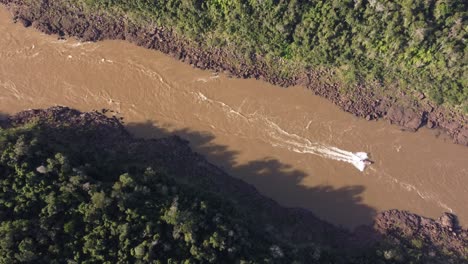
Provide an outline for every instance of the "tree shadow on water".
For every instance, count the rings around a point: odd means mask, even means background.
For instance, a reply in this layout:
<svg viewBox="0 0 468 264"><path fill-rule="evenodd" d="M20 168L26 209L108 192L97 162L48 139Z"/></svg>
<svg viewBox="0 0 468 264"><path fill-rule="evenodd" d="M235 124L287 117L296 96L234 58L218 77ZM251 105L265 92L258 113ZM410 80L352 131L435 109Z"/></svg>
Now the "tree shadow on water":
<svg viewBox="0 0 468 264"><path fill-rule="evenodd" d="M0 112L0 127L4 127L2 126L6 125L6 123L9 117L9 115L5 113Z"/></svg>
<svg viewBox="0 0 468 264"><path fill-rule="evenodd" d="M322 219L347 228L352 228L361 224L371 224L377 211L363 203L361 195L365 190L364 186L357 185L338 188L327 185L309 187L300 184L305 177L314 177L304 172L296 169L272 157L265 156L262 160L253 160L239 165L237 161L238 152L232 150L227 146L213 143L215 136L209 133L194 131L187 128L169 131L150 121L143 123L132 123L126 124L127 129L137 137L150 138L159 138L176 135L190 142L192 150L201 154L209 161L229 174L254 186L262 194L287 207L295 207L307 209Z"/></svg>
<svg viewBox="0 0 468 264"><path fill-rule="evenodd" d="M266 156L261 159L238 163L238 156L242 153L231 150L229 146L217 144L215 136L209 133L194 131L187 128L174 131L157 126L151 122L127 124L128 131L139 137L163 139L140 140L130 137L114 119L109 123L105 122L96 115L83 115L77 111L63 113L61 108L52 110L57 116L41 115L51 129L60 124L78 133L65 134L65 138L54 143L60 146L71 141L85 149L92 150L81 154L96 153L107 148L114 154L122 154L122 163L131 164L133 158L141 166L159 166L181 182L198 187L190 190L195 191L202 189L216 197L224 196L234 207L233 213L242 215L242 221L256 229L263 229L273 237L309 250L308 245L320 245L327 248L343 250L350 254L373 254L375 249L382 250L390 249L406 258L421 260L421 254L430 261L420 262L443 263L431 261L435 256L444 261L449 257L456 260L449 263L462 263L457 260L466 260L464 243L467 231L449 228L446 222L456 216L451 216L440 223L405 212L395 210L385 212L388 218L379 218L374 229L368 227L358 228L355 233L338 228L316 217L349 227L359 223L371 223L376 211L363 203L361 197L365 187L356 185L337 188L327 185L307 187L301 184L306 177L314 177L274 158ZM11 119L13 127L21 124L30 117L40 117L40 112L23 119L20 115L18 120ZM0 120L9 128L8 115L0 113ZM91 120L97 121L95 129L89 130L91 134L86 134ZM200 153L217 166L210 164L200 155L191 151L188 142L195 151ZM104 162L118 164L120 160L112 159ZM61 137L54 133L46 136L55 139ZM378 241L386 242L374 247ZM79 141L84 136L90 140ZM285 207L278 206L275 200ZM108 175L120 175L112 172Z"/></svg>

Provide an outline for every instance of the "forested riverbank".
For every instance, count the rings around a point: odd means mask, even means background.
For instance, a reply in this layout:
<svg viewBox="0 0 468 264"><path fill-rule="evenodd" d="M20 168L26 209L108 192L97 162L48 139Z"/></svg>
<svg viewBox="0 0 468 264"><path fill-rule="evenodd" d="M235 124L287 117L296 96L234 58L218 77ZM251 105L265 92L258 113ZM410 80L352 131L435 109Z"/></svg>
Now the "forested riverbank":
<svg viewBox="0 0 468 264"><path fill-rule="evenodd" d="M10 117L0 115L0 187L4 189L0 197L0 261L8 263L23 262L110 262L172 263L254 263L459 263L467 258L468 231L459 227L453 214L445 214L437 221L401 211L393 210L379 213L373 226L364 226L350 232L322 221L306 210L285 208L262 196L250 185L231 177L189 149L187 142L177 137L148 140L132 138L116 118L109 118L99 112L85 113L62 107L56 107L45 110L29 110Z"/></svg>
<svg viewBox="0 0 468 264"><path fill-rule="evenodd" d="M180 0L166 1L123 1L91 0L86 2L91 6L107 10L118 10L134 16L135 20L152 22L159 26L175 29L177 33L207 47L234 47L247 59L260 55L267 58L280 58L292 63L334 70L342 77L341 81L351 84L358 82L379 82L386 86L397 85L409 91L419 91L429 95L437 103L445 102L453 106L460 106L468 100L467 80L462 77L466 72L466 61L463 61L466 44L465 18L468 7L465 1L425 1L421 0L399 1L340 1L222 1L184 1ZM281 68L283 74L292 77L295 73Z"/></svg>
<svg viewBox="0 0 468 264"><path fill-rule="evenodd" d="M466 4L458 1L443 3L413 1L401 3L371 1L345 2L324 2L304 3L300 1L262 3L209 1L197 2L171 1L166 3L139 1L76 1L72 3L63 1L43 1L1 0L10 8L16 19L27 26L31 25L47 33L55 33L64 36L75 36L83 40L124 39L145 47L159 50L200 68L227 72L235 76L259 78L282 86L305 85L315 93L332 101L344 110L369 120L383 117L409 130L415 130L426 125L430 128L441 128L458 143L468 145L468 131L465 112L466 104L466 66L463 57L465 47L463 21Z"/></svg>

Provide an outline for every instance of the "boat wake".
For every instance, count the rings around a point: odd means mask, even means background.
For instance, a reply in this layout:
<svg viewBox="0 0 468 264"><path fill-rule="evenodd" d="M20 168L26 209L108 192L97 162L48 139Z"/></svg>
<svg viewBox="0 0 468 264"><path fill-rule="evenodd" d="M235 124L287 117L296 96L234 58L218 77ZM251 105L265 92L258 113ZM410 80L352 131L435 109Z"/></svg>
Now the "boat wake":
<svg viewBox="0 0 468 264"><path fill-rule="evenodd" d="M305 153L317 155L326 158L346 162L351 164L360 171L364 171L368 164L368 154L364 152L353 152L340 149L336 147L330 146L320 143L315 143L306 138L301 137L298 135L289 133L284 130L275 123L267 119L266 120L270 128L269 133L271 140L272 138L271 144L276 146L283 147L298 153Z"/></svg>
<svg viewBox="0 0 468 264"><path fill-rule="evenodd" d="M364 152L353 152L340 149L339 148L316 142L312 142L308 139L295 134L289 133L283 129L277 124L272 121L267 117L256 112L249 114L240 113L240 109L236 110L223 102L217 101L209 98L200 92L193 92L198 101L216 105L222 109L228 116L238 117L247 123L245 127L250 125L256 128L255 131L263 131L267 135L261 135L261 139L276 147L281 147L297 153L312 154L325 158L346 162L351 164L360 171L364 171L366 167L371 163L368 160L368 154Z"/></svg>

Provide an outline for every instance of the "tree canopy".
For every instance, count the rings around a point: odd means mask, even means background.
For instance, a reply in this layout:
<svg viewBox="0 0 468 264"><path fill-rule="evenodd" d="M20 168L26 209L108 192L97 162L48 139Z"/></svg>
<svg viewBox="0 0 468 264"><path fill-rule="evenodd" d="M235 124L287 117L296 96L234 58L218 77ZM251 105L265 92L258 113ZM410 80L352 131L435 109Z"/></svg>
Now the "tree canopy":
<svg viewBox="0 0 468 264"><path fill-rule="evenodd" d="M452 106L466 105L468 97L467 49L466 44L468 2L456 0L316 0L311 1L297 0L290 1L276 0L206 0L175 0L159 1L137 0L133 1L117 0L85 0L87 4L108 10L117 9L127 13L134 14L140 19L156 22L160 26L176 29L180 34L210 47L234 47L248 56L256 54L266 57L276 57L314 67L325 67L341 71L342 81L350 83L373 81L377 80L385 86L395 86L426 93L437 103L445 103Z"/></svg>
<svg viewBox="0 0 468 264"><path fill-rule="evenodd" d="M165 153L172 148L183 157L176 165L182 168L191 159L200 162L194 155L181 153L173 144L183 144L182 141L148 141L135 139L126 132L116 119L109 119L99 114L89 115L61 107L43 111L22 113L17 120L30 115L29 121L16 123L4 129L0 122L0 263L233 263L423 263L427 260L433 263L455 263L466 258L446 249L440 250L429 242L417 237L408 238L401 235L364 247L357 247L352 250L336 245L351 245L350 233L344 231L328 234L331 238L326 240L312 239L305 242L297 242L278 232L275 224L264 219L279 211L263 212L257 206L254 211L239 205L239 201L220 190L206 188L207 178L220 177L216 168L203 170L208 176L192 177L190 184L180 175L176 176L170 173L169 164L173 158L159 158L150 153L173 156ZM162 153L154 151L158 147L162 149ZM273 206L268 203L262 205L268 207ZM293 223L295 219L284 219Z"/></svg>
<svg viewBox="0 0 468 264"><path fill-rule="evenodd" d="M108 162L116 159L110 153L79 152L80 146L73 142L69 146L63 145L50 137L64 132L52 132L47 129L37 127L30 129L13 129L9 131L0 131L0 217L0 263L26 262L37 263L185 263L272 262L275 257L284 257L280 247L272 240L248 226L230 203L224 199L177 183L160 168L141 167L130 158L124 163Z"/></svg>

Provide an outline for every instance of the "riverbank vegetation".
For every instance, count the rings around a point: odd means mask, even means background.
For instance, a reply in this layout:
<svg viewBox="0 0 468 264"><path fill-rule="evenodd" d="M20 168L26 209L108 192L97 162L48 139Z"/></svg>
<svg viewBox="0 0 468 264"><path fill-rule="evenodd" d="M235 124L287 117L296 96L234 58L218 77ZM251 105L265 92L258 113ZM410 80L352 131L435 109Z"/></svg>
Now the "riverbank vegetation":
<svg viewBox="0 0 468 264"><path fill-rule="evenodd" d="M332 69L337 72L340 80L349 84L379 82L385 87L395 87L412 92L419 91L427 95L436 103L458 107L468 107L468 80L466 50L466 42L467 30L466 21L468 5L467 1L451 0L414 0L394 1L372 0L327 0L305 1L299 0L289 1L271 0L257 1L237 0L233 1L221 0L196 1L178 0L163 1L82 0L88 5L106 10L119 10L132 15L140 20L150 21L167 28L173 28L183 36L209 47L233 48L243 53L247 59L259 55L267 58L278 58L307 67Z"/></svg>
<svg viewBox="0 0 468 264"><path fill-rule="evenodd" d="M157 158L154 148L163 147L180 152L176 144L186 144L177 139L150 141L134 139L122 128L116 119L110 119L96 113L86 114L59 107L45 111L27 112L12 120L10 125L0 124L0 263L423 263L429 260L433 263L453 263L448 261L461 260L456 252L439 250L435 245L417 237L404 238L393 231L395 237L355 250L318 243L293 243L278 233L272 232L275 227L263 222L264 216L251 214L239 207L234 197L228 197L222 189L214 192L202 187L218 173L216 168L203 165L207 178L199 176L188 182L169 173L168 164L172 159ZM350 232L330 232L332 244L345 244ZM192 153L180 154L186 162L195 158ZM185 166L178 163L177 167ZM246 189L252 188L245 184Z"/></svg>

